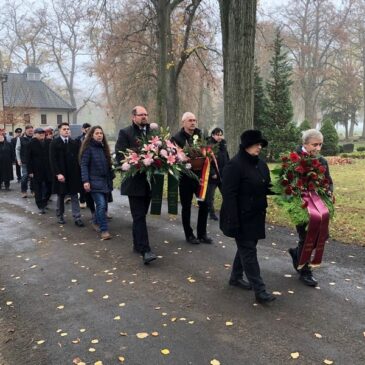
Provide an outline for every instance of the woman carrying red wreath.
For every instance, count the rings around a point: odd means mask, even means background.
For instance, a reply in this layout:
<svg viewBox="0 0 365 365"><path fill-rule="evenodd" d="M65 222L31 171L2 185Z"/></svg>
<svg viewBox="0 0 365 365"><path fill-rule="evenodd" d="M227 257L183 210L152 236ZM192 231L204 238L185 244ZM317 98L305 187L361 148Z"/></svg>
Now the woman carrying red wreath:
<svg viewBox="0 0 365 365"><path fill-rule="evenodd" d="M294 152L289 155L289 159L293 162L303 161L303 165L301 164L296 168L296 172L300 173L305 171L306 166L304 165L305 161L301 160L301 156L308 155L316 158L311 161L312 166L318 169L319 173L324 173L325 179L321 182L324 186L328 195L332 197L333 189L333 182L331 178L327 161L320 155L320 153L323 143L323 134L315 129L310 129L303 132L302 137L302 145ZM294 248L290 248L288 251L292 258L294 269L300 274L299 279L306 285L314 287L318 284L317 280L313 277L312 271L308 261L302 267L298 269L298 266L304 244L306 240L308 226L306 224L302 225L295 225L299 236L298 246ZM305 181L306 177L305 176L296 183L298 187L303 185L307 186L308 191L315 190L317 185L312 181L316 181L316 176L312 173L310 182ZM306 203L304 200L304 206Z"/></svg>

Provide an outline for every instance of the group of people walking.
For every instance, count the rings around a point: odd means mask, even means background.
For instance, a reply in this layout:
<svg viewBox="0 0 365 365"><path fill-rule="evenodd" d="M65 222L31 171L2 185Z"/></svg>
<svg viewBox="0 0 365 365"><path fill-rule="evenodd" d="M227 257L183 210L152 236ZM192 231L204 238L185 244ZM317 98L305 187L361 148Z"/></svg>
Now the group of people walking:
<svg viewBox="0 0 365 365"><path fill-rule="evenodd" d="M268 195L272 194L269 167L260 157L261 150L269 144L259 130L248 130L242 133L240 146L236 155L229 159L222 129L214 128L209 139L209 144L218 144L216 161L210 173L206 200L198 199L198 215L195 235L191 222L191 208L193 196L198 195L199 185L198 179L182 174L179 183L182 223L186 241L191 244L213 244L213 239L208 236L207 227L208 216L214 220L218 220L214 208L214 196L216 188L221 190L223 201L220 213L220 228L225 235L235 239L237 250L234 259L229 284L244 290L253 290L256 300L261 303L268 303L276 298L267 290L261 274L257 254L257 241L265 238L265 221ZM79 198L78 193L82 195L92 213L92 227L101 233L101 239L111 239L108 227L108 202L110 201L114 175L110 148L103 130L100 126L87 125L81 138L71 139L69 123L61 123L58 127L58 138L46 139L44 130L40 128L33 129L27 126L23 142L17 142L20 146L18 154L22 172L33 179L32 187L40 213L44 215L51 192L57 193L57 220L59 224L65 224L64 213L64 201L67 196L71 198L72 215L76 226L83 227L84 223L81 219ZM133 222L132 227L133 250L142 256L143 264L149 264L157 258L150 245L146 218L151 200L151 190L146 174L138 173L121 181L121 194L128 197ZM132 111L130 126L120 130L115 147L116 162L120 165L124 158L124 154L131 150L138 150L140 138L150 134L147 110L142 106L136 106ZM182 148L193 145L194 136L202 137L202 132L197 127L197 119L193 113L187 111L182 117L180 130L171 139ZM306 235L306 226L297 227L299 235L298 247L289 249L289 253L301 281L308 286L317 286L317 281L313 276L309 263L299 270L297 265ZM318 155L323 143L323 136L319 131L312 129L303 133L302 146L298 148L298 153L305 153L314 157ZM5 155L13 162L15 150L4 143L0 134L0 162ZM12 177L12 168L7 172L1 163L0 180L5 182L5 188L9 188L6 178ZM326 175L330 183L330 193L334 189L326 161L320 156L321 161L326 168Z"/></svg>

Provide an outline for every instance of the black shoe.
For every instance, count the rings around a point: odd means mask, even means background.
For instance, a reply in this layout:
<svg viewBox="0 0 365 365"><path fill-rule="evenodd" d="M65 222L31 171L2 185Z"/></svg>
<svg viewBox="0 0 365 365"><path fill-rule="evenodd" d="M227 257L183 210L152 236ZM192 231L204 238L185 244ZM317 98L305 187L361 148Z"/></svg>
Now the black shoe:
<svg viewBox="0 0 365 365"><path fill-rule="evenodd" d="M242 289L249 290L253 289L252 288L251 284L245 280L241 278L239 279L230 279L229 281L229 285L238 287Z"/></svg>
<svg viewBox="0 0 365 365"><path fill-rule="evenodd" d="M141 251L137 248L134 246L133 247L133 251L134 253L141 254Z"/></svg>
<svg viewBox="0 0 365 365"><path fill-rule="evenodd" d="M203 236L198 238L199 242L201 243L212 244L213 242L213 240L209 237L206 235Z"/></svg>
<svg viewBox="0 0 365 365"><path fill-rule="evenodd" d="M311 272L307 272L305 273L301 273L300 277L299 278L304 284L308 286L315 287L318 285L318 281L314 278Z"/></svg>
<svg viewBox="0 0 365 365"><path fill-rule="evenodd" d="M153 252L149 251L150 252L145 252L143 255L143 261L145 265L149 264L151 262L157 259L157 257Z"/></svg>
<svg viewBox="0 0 365 365"><path fill-rule="evenodd" d="M59 216L61 217L58 217L57 223L62 224L62 225L66 223L63 216Z"/></svg>
<svg viewBox="0 0 365 365"><path fill-rule="evenodd" d="M46 213L44 208L40 208L38 212L40 214L45 214Z"/></svg>
<svg viewBox="0 0 365 365"><path fill-rule="evenodd" d="M293 268L298 272L299 272L298 268L296 267L298 267L297 250L294 248L290 248L289 247L288 252L290 255L292 259Z"/></svg>
<svg viewBox="0 0 365 365"><path fill-rule="evenodd" d="M215 214L211 214L209 218L211 220L218 221L218 218Z"/></svg>
<svg viewBox="0 0 365 365"><path fill-rule="evenodd" d="M84 227L84 224L82 220L80 219L76 219L75 222L74 222L77 227Z"/></svg>
<svg viewBox="0 0 365 365"><path fill-rule="evenodd" d="M187 236L186 240L188 243L195 244L200 244L200 241L193 235L192 235L188 237Z"/></svg>
<svg viewBox="0 0 365 365"><path fill-rule="evenodd" d="M271 302L277 299L276 298L274 295L273 295L265 291L261 291L263 292L256 293L255 296L257 302L263 304Z"/></svg>

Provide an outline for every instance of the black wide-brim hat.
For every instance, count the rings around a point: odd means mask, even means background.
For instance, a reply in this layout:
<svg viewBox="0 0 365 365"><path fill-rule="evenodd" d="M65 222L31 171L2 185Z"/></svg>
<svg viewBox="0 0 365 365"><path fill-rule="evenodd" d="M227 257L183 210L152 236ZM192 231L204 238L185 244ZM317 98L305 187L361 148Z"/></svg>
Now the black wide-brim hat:
<svg viewBox="0 0 365 365"><path fill-rule="evenodd" d="M253 145L260 143L262 147L266 147L268 145L268 141L267 140L263 138L261 131L257 130L245 130L241 135L241 147L243 148L247 148Z"/></svg>

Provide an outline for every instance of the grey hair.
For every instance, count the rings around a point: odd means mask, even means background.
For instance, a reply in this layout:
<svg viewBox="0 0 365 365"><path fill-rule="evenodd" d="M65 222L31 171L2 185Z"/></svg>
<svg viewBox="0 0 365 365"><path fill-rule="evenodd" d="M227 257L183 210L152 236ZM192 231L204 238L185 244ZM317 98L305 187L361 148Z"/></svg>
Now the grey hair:
<svg viewBox="0 0 365 365"><path fill-rule="evenodd" d="M185 122L184 121L192 116L195 118L195 115L191 112L185 112L182 117L181 122Z"/></svg>
<svg viewBox="0 0 365 365"><path fill-rule="evenodd" d="M310 129L302 132L302 142L303 144L307 144L308 143L310 139L318 139L323 141L323 136L321 132L315 129Z"/></svg>

